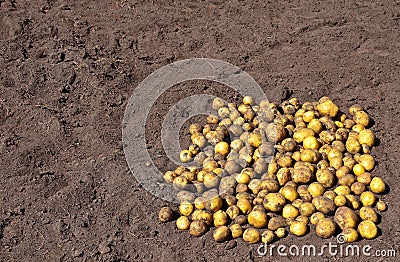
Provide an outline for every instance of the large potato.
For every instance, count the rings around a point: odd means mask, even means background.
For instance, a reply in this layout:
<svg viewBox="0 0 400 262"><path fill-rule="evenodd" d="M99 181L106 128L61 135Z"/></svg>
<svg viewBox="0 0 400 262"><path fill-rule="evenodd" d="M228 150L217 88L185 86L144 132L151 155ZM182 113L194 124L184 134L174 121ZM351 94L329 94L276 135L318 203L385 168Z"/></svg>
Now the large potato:
<svg viewBox="0 0 400 262"><path fill-rule="evenodd" d="M327 218L323 218L319 220L316 226L316 234L320 237L324 238L328 238L334 235L336 230L336 226L334 222L331 219Z"/></svg>
<svg viewBox="0 0 400 262"><path fill-rule="evenodd" d="M304 184L308 183L312 180L313 176L313 174L311 170L308 167L304 166L298 166L293 168L292 180L296 183L299 183Z"/></svg>

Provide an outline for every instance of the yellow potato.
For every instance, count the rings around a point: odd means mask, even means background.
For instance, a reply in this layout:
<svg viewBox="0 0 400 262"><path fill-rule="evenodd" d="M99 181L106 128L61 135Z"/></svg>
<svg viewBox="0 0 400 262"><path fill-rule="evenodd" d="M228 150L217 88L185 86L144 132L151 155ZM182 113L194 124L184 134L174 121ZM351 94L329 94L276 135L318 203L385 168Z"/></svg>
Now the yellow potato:
<svg viewBox="0 0 400 262"><path fill-rule="evenodd" d="M268 244L272 242L274 240L275 236L274 232L270 230L264 230L266 231L262 232L261 237L261 241L264 243Z"/></svg>
<svg viewBox="0 0 400 262"><path fill-rule="evenodd" d="M364 191L360 196L360 200L364 207L365 206L373 206L375 204L376 200L375 194L374 193L369 191Z"/></svg>
<svg viewBox="0 0 400 262"><path fill-rule="evenodd" d="M270 193L266 195L264 199L264 207L268 210L272 211L273 212L280 212L283 208L286 202L286 200L282 194L278 193Z"/></svg>
<svg viewBox="0 0 400 262"><path fill-rule="evenodd" d="M370 183L370 188L372 192L379 194L381 194L385 192L386 186L382 179L378 177L373 177Z"/></svg>
<svg viewBox="0 0 400 262"><path fill-rule="evenodd" d="M360 218L363 220L368 220L374 222L376 224L378 221L378 216L374 209L370 207L365 207L365 206L360 209Z"/></svg>
<svg viewBox="0 0 400 262"><path fill-rule="evenodd" d="M237 238L242 236L243 234L243 230L241 226L242 225L237 224L233 224L229 227L232 235L232 238Z"/></svg>
<svg viewBox="0 0 400 262"><path fill-rule="evenodd" d="M336 226L335 224L331 219L327 218L322 218L320 219L319 219L317 224L316 227L316 233L319 237L324 238L329 238L329 237L333 236L336 230Z"/></svg>
<svg viewBox="0 0 400 262"><path fill-rule="evenodd" d="M359 132L358 140L360 144L365 144L370 147L372 147L374 145L375 139L374 133L370 130L368 129L364 129Z"/></svg>
<svg viewBox="0 0 400 262"><path fill-rule="evenodd" d="M249 224L257 228L264 228L266 225L267 227L268 219L266 213L260 210L255 210L253 209L248 215L248 220Z"/></svg>
<svg viewBox="0 0 400 262"><path fill-rule="evenodd" d="M298 221L294 221L290 226L290 232L295 235L298 236L304 236L307 232L308 228L306 223Z"/></svg>
<svg viewBox="0 0 400 262"><path fill-rule="evenodd" d="M352 228L345 228L342 233L346 241L346 242L350 243L355 242L358 240L358 233L356 229Z"/></svg>
<svg viewBox="0 0 400 262"><path fill-rule="evenodd" d="M354 228L357 226L358 222L358 217L356 213L354 211L347 207L342 206L337 209L334 216L334 220L339 226L342 230L346 228Z"/></svg>
<svg viewBox="0 0 400 262"><path fill-rule="evenodd" d="M189 228L191 223L188 217L184 216L179 217L176 221L176 225L179 230L185 230Z"/></svg>
<svg viewBox="0 0 400 262"><path fill-rule="evenodd" d="M198 237L202 235L207 231L207 227L205 223L202 221L193 221L190 225L189 233L194 236Z"/></svg>
<svg viewBox="0 0 400 262"><path fill-rule="evenodd" d="M225 226L220 226L222 227L217 227L214 231L213 236L214 240L218 242L222 242L228 240L231 236L231 231L229 227Z"/></svg>
<svg viewBox="0 0 400 262"><path fill-rule="evenodd" d="M282 212L282 216L285 218L296 218L299 214L299 212L297 208L290 204L288 204L284 206Z"/></svg>
<svg viewBox="0 0 400 262"><path fill-rule="evenodd" d="M366 239L372 239L376 237L378 233L378 230L376 226L372 221L366 220L364 221L362 221L358 226L358 230L361 236L362 237Z"/></svg>
<svg viewBox="0 0 400 262"><path fill-rule="evenodd" d="M259 242L260 242L261 238L261 235L257 229L251 228L249 228L245 230L243 234L243 239L244 241L249 243L252 244Z"/></svg>

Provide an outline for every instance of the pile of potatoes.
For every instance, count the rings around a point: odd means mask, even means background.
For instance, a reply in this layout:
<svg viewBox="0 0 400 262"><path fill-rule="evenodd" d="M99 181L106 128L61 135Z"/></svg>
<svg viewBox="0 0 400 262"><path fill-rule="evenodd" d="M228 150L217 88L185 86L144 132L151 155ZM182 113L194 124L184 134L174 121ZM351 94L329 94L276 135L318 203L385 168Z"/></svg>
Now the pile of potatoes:
<svg viewBox="0 0 400 262"><path fill-rule="evenodd" d="M164 178L177 192L180 216L176 221L176 227L180 230L188 230L191 235L199 237L213 227L213 238L219 242L231 239L240 238L249 243L265 242L269 243L290 233L297 236L303 236L310 232L310 225L319 237L328 238L341 232L349 243L361 238L370 239L377 237L379 217L378 213L386 210L387 204L377 197L386 191L385 184L380 177L375 177L370 173L374 168L375 162L369 151L375 142L375 135L369 128L371 119L361 106L355 104L349 108L349 116L340 111L338 106L328 97L322 97L316 102L306 102L301 105L296 97L277 105L264 100L255 105L252 97L244 96L242 104L226 103L221 99L215 98L211 107L218 113L207 117L207 123L203 126L197 123L190 125L191 145L180 153L180 160L185 164L165 173ZM158 216L163 223L175 219L173 210L168 207L163 207Z"/></svg>

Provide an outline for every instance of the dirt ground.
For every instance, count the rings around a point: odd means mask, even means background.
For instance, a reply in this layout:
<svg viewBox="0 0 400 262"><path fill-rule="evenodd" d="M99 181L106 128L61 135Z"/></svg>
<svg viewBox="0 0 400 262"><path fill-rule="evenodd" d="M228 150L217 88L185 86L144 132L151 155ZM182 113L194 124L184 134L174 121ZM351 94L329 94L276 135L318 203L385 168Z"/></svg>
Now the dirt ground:
<svg viewBox="0 0 400 262"><path fill-rule="evenodd" d="M187 232L177 232L173 223L161 224L157 217L159 208L172 203L166 203L143 190L128 169L122 147L121 125L126 103L136 86L148 75L164 65L187 58L208 57L230 62L245 70L260 84L270 101L279 102L290 97L299 97L301 101L317 99L328 94L342 109L358 102L369 112L375 123L372 128L380 141L372 151L378 163L372 174L382 177L390 187L390 193L382 197L390 206L379 225L382 234L375 240L357 242L361 245L370 244L374 250L395 249L400 257L399 189L400 39L400 1L229 1L188 2L182 1L76 1L40 0L36 1L0 0L0 261L254 261L290 260L297 261L349 261L354 258L330 257L328 253L321 257L282 257L277 254L260 258L257 252L258 245L249 245L238 239L219 244L214 242L210 232L200 238L190 237ZM156 165L164 168L172 166L163 154L159 138L161 122L169 107L183 98L196 93L218 94L233 101L238 98L235 93L223 86L201 81L193 81L175 87L162 95L153 108L147 126L149 147ZM276 244L321 244L329 242L312 233L300 238L289 236ZM371 258L360 256L359 261L396 261L395 258Z"/></svg>

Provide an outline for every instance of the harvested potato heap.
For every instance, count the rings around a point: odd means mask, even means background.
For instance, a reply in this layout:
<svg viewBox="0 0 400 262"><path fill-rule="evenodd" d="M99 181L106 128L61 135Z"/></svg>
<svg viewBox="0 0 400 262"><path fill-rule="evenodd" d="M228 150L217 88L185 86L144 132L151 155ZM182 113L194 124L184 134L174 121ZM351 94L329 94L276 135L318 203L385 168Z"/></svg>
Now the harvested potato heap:
<svg viewBox="0 0 400 262"><path fill-rule="evenodd" d="M190 130L192 143L187 150L181 151L180 158L183 163L191 163L188 167L181 166L164 174L164 179L172 184L177 193L177 198L180 202L179 209L180 216L176 221L177 229L188 230L192 236L202 236L209 228L214 227L213 237L218 242L241 237L245 241L251 243L263 242L270 243L275 239L285 237L288 231L293 235L302 236L308 233L310 223L315 226L316 234L323 238L328 238L341 231L348 242L358 241L359 237L370 239L377 237L378 211L384 211L387 205L376 196L385 192L385 184L382 179L371 174L375 164L374 158L370 154L370 149L374 144L374 134L369 128L370 118L360 105L356 105L349 107L349 116L341 112L331 99L323 97L317 102L306 102L301 105L297 99L293 98L279 105L262 101L259 105L255 105L251 97L246 96L238 107L232 103L227 104L217 97L213 102L213 108L217 111L217 115L209 115L206 125L192 124ZM173 220L173 211L169 208L163 208L160 212L160 219L164 222Z"/></svg>

